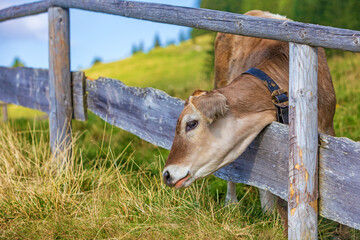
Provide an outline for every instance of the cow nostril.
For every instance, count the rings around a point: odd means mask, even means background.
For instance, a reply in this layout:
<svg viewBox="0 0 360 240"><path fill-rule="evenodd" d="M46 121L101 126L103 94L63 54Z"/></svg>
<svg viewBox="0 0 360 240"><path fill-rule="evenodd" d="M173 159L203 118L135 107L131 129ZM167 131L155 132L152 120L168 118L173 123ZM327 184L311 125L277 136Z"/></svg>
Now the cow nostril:
<svg viewBox="0 0 360 240"><path fill-rule="evenodd" d="M169 172L167 171L166 170L163 174L163 178L165 183L170 183L171 177Z"/></svg>

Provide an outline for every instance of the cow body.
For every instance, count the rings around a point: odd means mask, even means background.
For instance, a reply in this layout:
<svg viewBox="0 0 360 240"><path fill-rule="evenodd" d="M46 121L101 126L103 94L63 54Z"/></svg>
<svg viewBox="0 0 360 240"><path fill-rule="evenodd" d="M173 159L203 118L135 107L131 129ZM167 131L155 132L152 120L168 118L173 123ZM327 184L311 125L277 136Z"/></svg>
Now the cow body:
<svg viewBox="0 0 360 240"><path fill-rule="evenodd" d="M215 44L215 89L209 92L197 90L187 101L178 121L174 141L164 169L163 175L165 183L176 188L187 187L197 179L207 176L224 166L232 162L241 155L262 129L276 119L276 109L271 99L271 94L263 82L251 75L242 73L251 68L255 67L263 71L277 83L282 90L289 91L289 44L285 42L220 33L218 33ZM331 77L323 48L318 48L318 131L334 136L333 117L335 112L336 100ZM254 10L246 13L253 16L289 20L283 17L266 12ZM286 202L279 202L281 217L287 218Z"/></svg>

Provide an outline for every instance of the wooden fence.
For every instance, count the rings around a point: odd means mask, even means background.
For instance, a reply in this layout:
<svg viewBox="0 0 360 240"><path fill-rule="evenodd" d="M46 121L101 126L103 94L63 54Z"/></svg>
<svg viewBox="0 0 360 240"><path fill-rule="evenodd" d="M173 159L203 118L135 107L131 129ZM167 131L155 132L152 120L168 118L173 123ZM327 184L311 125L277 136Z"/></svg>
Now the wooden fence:
<svg viewBox="0 0 360 240"><path fill-rule="evenodd" d="M3 122L6 122L8 119L8 104L6 103L0 102L0 106L2 109L2 118Z"/></svg>
<svg viewBox="0 0 360 240"><path fill-rule="evenodd" d="M0 11L0 21L49 11L49 32L50 60L49 71L36 69L24 68L11 69L0 67L0 100L43 111L49 113L51 146L55 154L62 151L71 141L71 119L86 120L88 109L110 123L126 130L158 146L169 149L174 136L176 121L183 107L183 101L171 97L162 91L150 88L139 88L129 87L117 80L102 78L95 81L88 80L82 72L70 73L69 18L69 7L153 21L242 35L266 38L290 42L290 127L275 122L265 129L236 161L218 171L215 175L226 180L245 183L268 190L289 202L289 239L317 239L317 209L325 217L360 230L360 144L345 138L337 138L320 134L320 144L318 148L317 117L317 46L360 52L360 32L297 22L258 18L244 15L210 10L179 7L159 4L112 0L49 0L12 7Z"/></svg>

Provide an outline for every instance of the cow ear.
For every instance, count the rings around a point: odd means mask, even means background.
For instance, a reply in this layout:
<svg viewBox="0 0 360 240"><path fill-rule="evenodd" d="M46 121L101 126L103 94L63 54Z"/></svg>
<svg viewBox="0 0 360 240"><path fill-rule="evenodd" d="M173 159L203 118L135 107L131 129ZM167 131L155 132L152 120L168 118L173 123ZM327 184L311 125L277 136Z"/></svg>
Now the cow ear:
<svg viewBox="0 0 360 240"><path fill-rule="evenodd" d="M227 101L226 97L222 94L218 92L214 91L209 91L211 92L203 92L203 94L200 94L191 98L191 101L195 108L199 111L210 120L212 121L223 116L227 113L228 109Z"/></svg>

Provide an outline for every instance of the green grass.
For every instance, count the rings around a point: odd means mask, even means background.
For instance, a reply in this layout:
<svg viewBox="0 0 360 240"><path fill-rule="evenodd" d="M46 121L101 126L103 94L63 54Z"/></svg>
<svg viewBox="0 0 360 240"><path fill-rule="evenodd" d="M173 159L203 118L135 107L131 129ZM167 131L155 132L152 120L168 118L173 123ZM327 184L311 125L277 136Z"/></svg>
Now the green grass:
<svg viewBox="0 0 360 240"><path fill-rule="evenodd" d="M347 137L356 141L360 141L360 71L358 67L360 63L360 54L347 53L342 57L333 57L328 61L334 83L337 100L337 106L334 121L334 126L337 136Z"/></svg>
<svg viewBox="0 0 360 240"><path fill-rule="evenodd" d="M47 114L40 111L35 110L12 104L13 105L8 105L8 119L13 120L21 119L23 118L28 119L32 119L45 118L46 115ZM0 114L2 118L2 110Z"/></svg>
<svg viewBox="0 0 360 240"><path fill-rule="evenodd" d="M87 122L73 121L74 149L70 165L59 175L51 167L51 158L49 143L48 120L35 120L42 114L12 104L9 108L9 123L0 125L0 239L177 239L282 239L282 228L280 219L275 212L269 215L262 214L257 189L239 183L237 189L239 204L224 208L224 200L226 192L226 182L214 177L209 177L196 183L188 189L176 190L163 186L161 179L161 169L169 152L141 140L131 134L110 125L91 113ZM154 49L148 54L136 54L131 58L112 63L99 64L85 71L92 78L103 76L119 79L132 86L151 87L159 88L177 97L185 98L195 89L210 89L213 81L202 74L207 51L211 46L211 38L206 36L192 41L188 41L180 45ZM360 64L360 55L348 54L343 57L329 58L329 64L332 74L338 101L337 112L334 120L337 135L360 141L360 91L359 70L355 67ZM336 223L320 218L319 239L331 239L336 229ZM355 239L360 231L351 231L351 239Z"/></svg>

